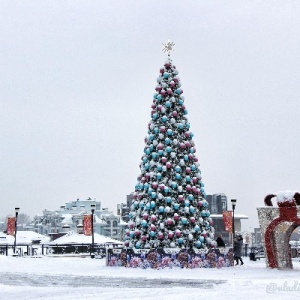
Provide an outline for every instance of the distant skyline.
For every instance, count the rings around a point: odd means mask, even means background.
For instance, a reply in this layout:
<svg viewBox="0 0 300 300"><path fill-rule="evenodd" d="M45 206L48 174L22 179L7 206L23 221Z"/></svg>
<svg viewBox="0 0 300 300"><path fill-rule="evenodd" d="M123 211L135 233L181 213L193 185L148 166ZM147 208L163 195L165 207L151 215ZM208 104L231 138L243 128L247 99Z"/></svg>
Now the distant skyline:
<svg viewBox="0 0 300 300"><path fill-rule="evenodd" d="M0 218L14 213L14 207L20 207L20 212L30 215L41 214L43 209L57 210L62 204L78 199L96 198L106 207L116 212L117 203L126 202L126 195L134 190L151 110L152 97L159 72L167 56L162 50L162 44L169 39L175 43L175 52L170 55L178 69L196 147L206 193L224 193L228 198L228 209L232 207L229 199L237 198L236 213L248 215L249 220L241 222L244 231L258 226L257 207L262 206L265 195L286 190L299 190L300 166L299 118L300 106L300 2L294 1L174 1L30 1L0 1L0 77L0 192Z"/></svg>

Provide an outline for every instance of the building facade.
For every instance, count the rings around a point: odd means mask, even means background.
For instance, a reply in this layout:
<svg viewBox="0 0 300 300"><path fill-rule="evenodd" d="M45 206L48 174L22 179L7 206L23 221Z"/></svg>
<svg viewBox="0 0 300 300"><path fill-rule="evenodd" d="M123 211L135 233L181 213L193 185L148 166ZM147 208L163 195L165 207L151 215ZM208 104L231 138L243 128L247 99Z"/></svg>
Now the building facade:
<svg viewBox="0 0 300 300"><path fill-rule="evenodd" d="M52 240L63 235L67 232L71 230L82 233L84 215L91 214L91 205L95 205L94 220L94 232L114 239L121 240L126 223L122 220L120 216L117 216L106 208L102 208L101 203L95 199L88 198L85 200L78 199L67 203L61 206L59 210L54 210L54 211L45 209L42 215L36 215L31 226L34 231L41 234L51 236Z"/></svg>

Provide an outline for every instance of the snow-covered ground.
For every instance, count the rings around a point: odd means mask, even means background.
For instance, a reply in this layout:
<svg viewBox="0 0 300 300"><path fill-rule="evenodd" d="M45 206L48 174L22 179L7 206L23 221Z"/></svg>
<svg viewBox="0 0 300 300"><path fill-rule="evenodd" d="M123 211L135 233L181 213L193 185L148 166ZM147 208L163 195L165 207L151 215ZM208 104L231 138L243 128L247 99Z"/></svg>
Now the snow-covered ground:
<svg viewBox="0 0 300 300"><path fill-rule="evenodd" d="M41 299L45 300L50 299L114 299L202 299L256 299L290 299L300 296L300 259L293 259L294 270L288 270L266 269L264 259L252 262L246 257L244 266L219 269L164 269L160 270L146 269L129 269L122 267L105 267L105 260L98 259L67 257L12 257L0 256L0 299Z"/></svg>

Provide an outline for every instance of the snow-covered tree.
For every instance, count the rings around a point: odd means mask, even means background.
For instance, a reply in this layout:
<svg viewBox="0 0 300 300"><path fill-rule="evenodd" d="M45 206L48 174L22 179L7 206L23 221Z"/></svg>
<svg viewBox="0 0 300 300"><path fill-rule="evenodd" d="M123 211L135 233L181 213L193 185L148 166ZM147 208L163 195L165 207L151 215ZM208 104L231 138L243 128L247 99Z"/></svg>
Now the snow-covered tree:
<svg viewBox="0 0 300 300"><path fill-rule="evenodd" d="M185 105L185 101L178 72L169 56L159 74L151 108L151 120L148 125L148 134L145 139L145 146L140 165L141 174L137 178L131 211L129 215L130 219L125 236L125 246L139 249L165 247L172 248L176 247L183 248L206 248L215 246L214 231L208 208L208 203L205 199L205 193L193 138L193 134L190 130L190 124L187 117L188 112Z"/></svg>

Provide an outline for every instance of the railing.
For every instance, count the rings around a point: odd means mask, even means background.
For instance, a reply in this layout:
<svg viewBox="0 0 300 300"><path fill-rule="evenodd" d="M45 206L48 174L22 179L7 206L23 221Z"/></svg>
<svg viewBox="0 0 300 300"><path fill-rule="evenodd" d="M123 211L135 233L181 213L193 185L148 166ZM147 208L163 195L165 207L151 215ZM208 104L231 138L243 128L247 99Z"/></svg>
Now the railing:
<svg viewBox="0 0 300 300"><path fill-rule="evenodd" d="M23 256L52 255L56 255L58 256L63 255L86 256L94 254L97 258L102 258L106 256L106 249L111 248L120 247L120 245L113 245L108 243L100 244L95 243L92 250L92 244L76 244L18 244L14 252L14 245L4 244L0 245L0 255L6 255Z"/></svg>
<svg viewBox="0 0 300 300"><path fill-rule="evenodd" d="M11 254L12 255L22 256L27 255L37 255L37 250L39 246L40 245L26 244L18 244L15 249L15 253L14 250L14 245L5 244L1 244L0 247L0 255L5 255L7 256Z"/></svg>
<svg viewBox="0 0 300 300"><path fill-rule="evenodd" d="M92 253L102 258L106 256L106 250L109 246L109 244L94 244L94 249L92 249L92 245L90 244L43 244L42 247L42 255L63 255L67 254L80 255L91 255Z"/></svg>

